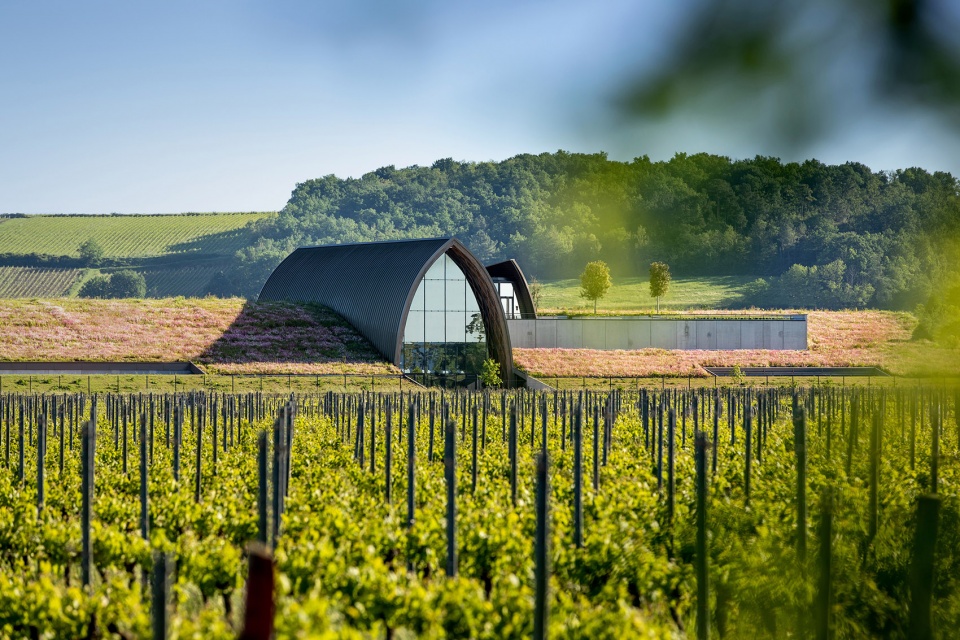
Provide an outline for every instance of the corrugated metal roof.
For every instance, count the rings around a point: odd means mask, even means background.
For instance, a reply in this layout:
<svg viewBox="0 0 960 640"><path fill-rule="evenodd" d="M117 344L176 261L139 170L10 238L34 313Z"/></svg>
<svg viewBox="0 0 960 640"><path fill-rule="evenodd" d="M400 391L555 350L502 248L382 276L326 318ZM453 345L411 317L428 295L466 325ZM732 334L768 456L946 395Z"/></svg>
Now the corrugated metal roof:
<svg viewBox="0 0 960 640"><path fill-rule="evenodd" d="M521 313L523 318L537 318L536 309L526 279L517 262L513 258L505 261L485 266L487 271L492 278L504 278L513 284L515 295L519 304Z"/></svg>
<svg viewBox="0 0 960 640"><path fill-rule="evenodd" d="M328 245L298 248L274 270L260 292L259 301L282 300L320 304L331 309L349 322L374 345L378 351L395 364L400 364L402 335L410 305L418 284L432 264L444 253L448 253L465 274L478 300L487 330L488 348L492 356L501 363L501 371L506 383L512 376L512 358L508 331L496 291L483 265L456 238L428 239Z"/></svg>

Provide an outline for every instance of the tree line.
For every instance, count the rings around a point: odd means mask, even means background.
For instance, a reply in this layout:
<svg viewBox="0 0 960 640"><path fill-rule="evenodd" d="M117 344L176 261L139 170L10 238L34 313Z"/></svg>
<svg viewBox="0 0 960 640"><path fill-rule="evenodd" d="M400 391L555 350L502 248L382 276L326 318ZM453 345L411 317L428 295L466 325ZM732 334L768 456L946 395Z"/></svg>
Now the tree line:
<svg viewBox="0 0 960 640"><path fill-rule="evenodd" d="M857 162L831 166L815 160L789 164L770 157L737 160L710 154L678 154L668 161L651 161L646 155L627 162L612 161L604 154L557 153L523 154L501 162L461 162L442 158L429 167L384 167L355 179L330 175L298 184L279 216L251 223L257 240L237 253L238 270L217 282L221 292L255 295L272 269L295 248L304 245L456 235L484 262L516 257L526 272L541 279L576 277L586 262L603 259L617 276L645 275L652 261L668 263L676 276L719 275L757 275L741 304L834 308L865 307L911 310L927 300L955 262L947 241L960 236L960 184L951 174L914 168L876 172Z"/></svg>

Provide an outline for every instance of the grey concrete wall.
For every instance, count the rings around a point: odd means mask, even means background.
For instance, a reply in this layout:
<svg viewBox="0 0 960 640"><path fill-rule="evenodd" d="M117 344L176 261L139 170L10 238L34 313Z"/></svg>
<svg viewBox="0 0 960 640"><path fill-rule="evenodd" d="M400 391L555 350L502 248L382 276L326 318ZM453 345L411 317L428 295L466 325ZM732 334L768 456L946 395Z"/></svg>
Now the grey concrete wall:
<svg viewBox="0 0 960 640"><path fill-rule="evenodd" d="M631 350L647 348L721 350L750 349L807 350L807 317L803 315L769 318L677 318L657 317L615 318L569 318L507 319L512 345L516 348L578 348L604 350Z"/></svg>

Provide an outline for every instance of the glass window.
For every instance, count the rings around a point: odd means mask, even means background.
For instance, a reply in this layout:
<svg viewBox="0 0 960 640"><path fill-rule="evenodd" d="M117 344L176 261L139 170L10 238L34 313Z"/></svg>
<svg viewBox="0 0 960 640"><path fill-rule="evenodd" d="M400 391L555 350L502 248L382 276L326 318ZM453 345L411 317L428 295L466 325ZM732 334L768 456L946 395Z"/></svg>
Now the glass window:
<svg viewBox="0 0 960 640"><path fill-rule="evenodd" d="M446 254L432 264L423 278L427 280L444 280L445 262Z"/></svg>
<svg viewBox="0 0 960 640"><path fill-rule="evenodd" d="M424 283L422 280L416 291L413 299L411 303L411 310L424 311Z"/></svg>
<svg viewBox="0 0 960 640"><path fill-rule="evenodd" d="M425 291L425 311L443 311L446 307L446 300L445 281L441 280L425 280L423 284Z"/></svg>
<svg viewBox="0 0 960 640"><path fill-rule="evenodd" d="M424 341L424 312L411 310L408 316L403 339L404 343L418 343Z"/></svg>
<svg viewBox="0 0 960 640"><path fill-rule="evenodd" d="M441 311L427 311L425 314L425 321L423 337L424 341L430 343L443 343L447 342L445 328L445 313Z"/></svg>
<svg viewBox="0 0 960 640"><path fill-rule="evenodd" d="M467 288L465 280L446 280L446 309L449 311L464 311L466 302L466 290Z"/></svg>
<svg viewBox="0 0 960 640"><path fill-rule="evenodd" d="M465 288L465 310L469 313L480 313L480 308L477 299L468 282Z"/></svg>
<svg viewBox="0 0 960 640"><path fill-rule="evenodd" d="M466 327L467 323L465 311L450 311L448 310L445 315L446 321L446 343L462 343L466 342Z"/></svg>
<svg viewBox="0 0 960 640"><path fill-rule="evenodd" d="M472 376L455 374L477 374L481 369L483 361L487 356L485 329L477 300L462 271L448 255L442 255L431 267L418 287L413 300L404 333L403 358L402 365L405 371L433 373L444 376L443 380L454 384L474 381ZM512 286L508 289L512 296Z"/></svg>

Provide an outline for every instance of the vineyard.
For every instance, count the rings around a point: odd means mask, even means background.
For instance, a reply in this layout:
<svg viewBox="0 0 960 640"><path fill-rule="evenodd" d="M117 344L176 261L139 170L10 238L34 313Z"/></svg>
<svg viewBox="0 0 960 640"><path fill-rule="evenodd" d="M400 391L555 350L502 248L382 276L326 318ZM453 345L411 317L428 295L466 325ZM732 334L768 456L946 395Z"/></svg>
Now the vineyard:
<svg viewBox="0 0 960 640"><path fill-rule="evenodd" d="M519 637L947 638L960 622L960 528L958 395L940 388L845 389L827 386L808 389L714 389L592 393L312 394L290 399L255 394L7 395L0 397L4 463L0 484L0 631L4 637L130 637L215 638L320 637Z"/></svg>
<svg viewBox="0 0 960 640"><path fill-rule="evenodd" d="M64 269L42 268L7 266L0 266L0 298L46 297L53 298L66 296L72 287L82 275L84 270L80 269Z"/></svg>
<svg viewBox="0 0 960 640"><path fill-rule="evenodd" d="M203 250L205 254L232 254L247 244L248 237L240 230L250 222L272 215L268 213L233 213L227 214L124 216L30 216L5 220L0 235L0 254L45 254L59 256L77 256L79 244L92 237L102 247L106 258L152 257L172 253Z"/></svg>
<svg viewBox="0 0 960 640"><path fill-rule="evenodd" d="M148 269L142 270L147 286L147 296L153 298L166 298L179 296L190 297L201 297L206 294L208 284L213 276L219 271L229 270L230 265L223 262L215 262L211 264L199 264L180 268Z"/></svg>

